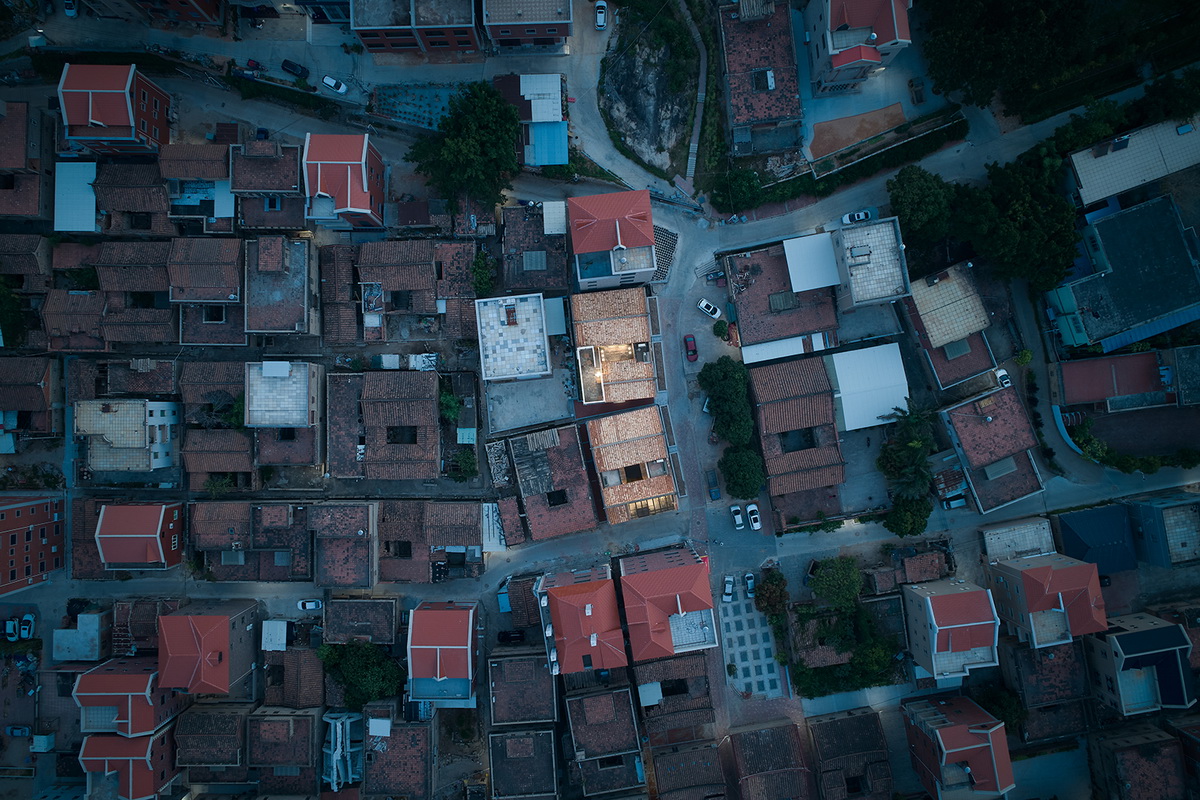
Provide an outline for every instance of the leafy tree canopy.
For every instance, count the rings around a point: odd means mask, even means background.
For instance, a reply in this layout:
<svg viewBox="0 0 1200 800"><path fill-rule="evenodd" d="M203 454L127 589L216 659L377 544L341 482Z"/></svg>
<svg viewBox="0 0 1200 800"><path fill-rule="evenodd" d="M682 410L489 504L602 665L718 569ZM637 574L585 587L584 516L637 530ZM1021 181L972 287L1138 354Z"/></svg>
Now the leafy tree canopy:
<svg viewBox="0 0 1200 800"><path fill-rule="evenodd" d="M763 572L755 593L755 606L757 610L769 617L785 614L790 598L787 588L787 579L778 569L770 569Z"/></svg>
<svg viewBox="0 0 1200 800"><path fill-rule="evenodd" d="M726 448L718 466L725 480L727 490L732 497L740 499L753 499L757 497L766 479L763 463L758 453L747 447L731 447Z"/></svg>
<svg viewBox="0 0 1200 800"><path fill-rule="evenodd" d="M954 196L954 186L939 177L914 164L901 169L894 178L887 180L887 187L893 211L898 218L906 242L916 247L923 248L936 244L949 234Z"/></svg>
<svg viewBox="0 0 1200 800"><path fill-rule="evenodd" d="M748 374L744 365L728 356L723 356L716 361L706 363L699 374L698 379L700 386L709 395L710 409L715 419L714 429L718 436L736 447L747 447L753 438L753 419L748 390ZM737 496L752 497L758 495L756 490L754 494Z"/></svg>
<svg viewBox="0 0 1200 800"><path fill-rule="evenodd" d="M464 193L482 202L502 202L502 190L510 188L509 179L519 171L515 145L520 129L519 114L490 83L474 82L465 86L450 99L448 113L442 118L437 132L423 137L413 144L405 158L442 196L453 201Z"/></svg>
<svg viewBox="0 0 1200 800"><path fill-rule="evenodd" d="M854 607L862 587L862 574L854 558L846 556L822 560L809 582L809 586L816 595L835 608L841 610L848 610Z"/></svg>
<svg viewBox="0 0 1200 800"><path fill-rule="evenodd" d="M893 509L886 515L883 524L886 529L900 537L919 535L925 532L929 517L933 509L931 500L927 497L923 497L914 499L901 497L897 497L893 504Z"/></svg>
<svg viewBox="0 0 1200 800"><path fill-rule="evenodd" d="M342 687L345 693L346 706L353 711L359 711L364 704L380 699L396 696L402 691L406 676L404 669L379 645L357 641L342 645L323 644L318 650L318 654L331 678Z"/></svg>

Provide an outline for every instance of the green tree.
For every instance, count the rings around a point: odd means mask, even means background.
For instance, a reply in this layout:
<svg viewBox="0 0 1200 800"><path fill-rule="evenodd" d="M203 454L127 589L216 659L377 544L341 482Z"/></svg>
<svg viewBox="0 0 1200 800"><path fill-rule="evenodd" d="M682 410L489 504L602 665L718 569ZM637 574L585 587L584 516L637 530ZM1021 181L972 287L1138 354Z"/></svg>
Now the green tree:
<svg viewBox="0 0 1200 800"><path fill-rule="evenodd" d="M904 498L898 498L894 501L892 510L884 518L883 525L889 531L900 537L919 535L925 532L929 517L933 509L932 502L926 497L916 499Z"/></svg>
<svg viewBox="0 0 1200 800"><path fill-rule="evenodd" d="M461 413L462 405L462 401L451 391L443 390L439 394L439 412L441 419L452 424L458 421Z"/></svg>
<svg viewBox="0 0 1200 800"><path fill-rule="evenodd" d="M764 570L755 592L755 608L768 617L773 617L785 614L790 601L786 577L777 569Z"/></svg>
<svg viewBox="0 0 1200 800"><path fill-rule="evenodd" d="M899 221L906 243L918 248L928 248L949 236L955 190L954 185L916 165L911 165L903 168L891 179L886 182L892 208Z"/></svg>
<svg viewBox="0 0 1200 800"><path fill-rule="evenodd" d="M754 208L762 203L762 184L758 173L750 170L738 169L728 172L724 179L718 181L713 190L711 199L714 206L724 212L728 213L737 212Z"/></svg>
<svg viewBox="0 0 1200 800"><path fill-rule="evenodd" d="M331 678L343 688L347 708L353 711L360 711L364 704L377 700L395 696L401 693L406 677L404 669L382 646L359 641L352 641L344 645L322 644L317 652Z"/></svg>
<svg viewBox="0 0 1200 800"><path fill-rule="evenodd" d="M727 338L729 326L727 321L723 320L718 320L713 323L712 330L714 336L723 340Z"/></svg>
<svg viewBox="0 0 1200 800"><path fill-rule="evenodd" d="M441 121L437 132L423 137L413 144L405 157L439 194L453 202L464 193L477 200L487 203L501 203L503 190L510 188L509 179L519 171L515 145L520 132L519 114L490 83L476 82L466 85L450 99L448 111Z"/></svg>
<svg viewBox="0 0 1200 800"><path fill-rule="evenodd" d="M821 560L817 569L808 583L815 595L839 611L853 610L862 587L862 574L854 558L846 556Z"/></svg>
<svg viewBox="0 0 1200 800"><path fill-rule="evenodd" d="M495 262L484 249L480 249L476 253L471 266L473 288L477 297L483 298L489 296L494 289L495 267Z"/></svg>
<svg viewBox="0 0 1200 800"><path fill-rule="evenodd" d="M226 473L210 475L204 484L204 490L210 494L212 498L216 499L223 496L233 489L234 484L231 476Z"/></svg>
<svg viewBox="0 0 1200 800"><path fill-rule="evenodd" d="M718 464L730 495L735 498L751 500L757 497L766 479L762 460L758 453L747 447L737 447L731 446L726 448Z"/></svg>
<svg viewBox="0 0 1200 800"><path fill-rule="evenodd" d="M748 390L748 374L744 365L728 356L723 356L716 361L706 363L698 376L699 385L709 395L710 409L715 419L714 430L723 440L738 448L749 446L753 438L753 419Z"/></svg>
<svg viewBox="0 0 1200 800"><path fill-rule="evenodd" d="M478 476L479 472L478 460L473 450L469 449L460 450L453 456L452 463L455 468L452 475L455 481L462 482L468 481Z"/></svg>

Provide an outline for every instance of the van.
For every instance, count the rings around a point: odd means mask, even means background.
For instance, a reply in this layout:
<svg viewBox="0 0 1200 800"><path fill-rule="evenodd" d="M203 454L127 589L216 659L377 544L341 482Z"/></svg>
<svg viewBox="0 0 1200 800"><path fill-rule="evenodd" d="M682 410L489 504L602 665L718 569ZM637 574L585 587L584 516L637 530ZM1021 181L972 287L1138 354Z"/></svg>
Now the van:
<svg viewBox="0 0 1200 800"><path fill-rule="evenodd" d="M965 497L959 496L960 497L951 498L943 500L943 507L946 509L962 508L967 506L967 501Z"/></svg>

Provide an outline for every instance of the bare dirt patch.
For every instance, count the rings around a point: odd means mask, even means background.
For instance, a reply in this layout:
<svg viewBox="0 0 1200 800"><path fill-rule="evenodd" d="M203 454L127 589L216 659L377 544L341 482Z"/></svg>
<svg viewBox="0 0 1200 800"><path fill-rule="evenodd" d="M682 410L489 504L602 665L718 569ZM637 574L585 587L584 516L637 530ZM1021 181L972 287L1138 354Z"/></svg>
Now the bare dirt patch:
<svg viewBox="0 0 1200 800"><path fill-rule="evenodd" d="M904 123L905 119L901 103L897 103L882 109L813 125L813 138L810 148L813 159L820 158L871 138Z"/></svg>

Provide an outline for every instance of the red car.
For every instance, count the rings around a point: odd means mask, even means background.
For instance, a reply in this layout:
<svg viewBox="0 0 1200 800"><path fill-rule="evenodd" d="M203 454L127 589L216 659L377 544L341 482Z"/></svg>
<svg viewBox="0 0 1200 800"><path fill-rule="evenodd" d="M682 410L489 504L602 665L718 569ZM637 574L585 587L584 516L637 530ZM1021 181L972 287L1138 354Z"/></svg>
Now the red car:
<svg viewBox="0 0 1200 800"><path fill-rule="evenodd" d="M684 344L686 356L689 362L695 362L698 358L698 352L696 348L696 341L694 335L689 334L684 336Z"/></svg>

